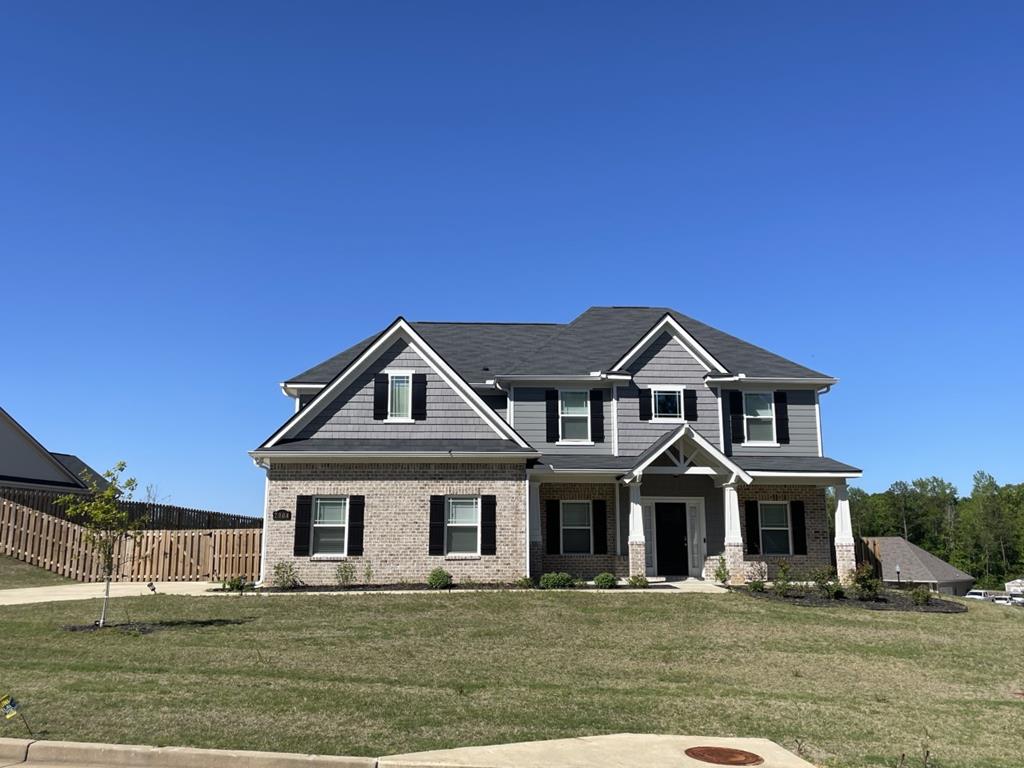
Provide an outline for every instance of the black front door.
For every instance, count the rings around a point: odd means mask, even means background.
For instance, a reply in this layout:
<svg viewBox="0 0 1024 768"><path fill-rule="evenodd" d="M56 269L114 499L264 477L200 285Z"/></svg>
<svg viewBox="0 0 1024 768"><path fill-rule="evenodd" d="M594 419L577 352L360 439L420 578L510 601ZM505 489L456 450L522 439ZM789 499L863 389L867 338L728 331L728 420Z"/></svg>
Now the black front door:
<svg viewBox="0 0 1024 768"><path fill-rule="evenodd" d="M655 506L656 544L657 552L657 570L659 575L688 575L688 564L686 508L684 503L657 502Z"/></svg>

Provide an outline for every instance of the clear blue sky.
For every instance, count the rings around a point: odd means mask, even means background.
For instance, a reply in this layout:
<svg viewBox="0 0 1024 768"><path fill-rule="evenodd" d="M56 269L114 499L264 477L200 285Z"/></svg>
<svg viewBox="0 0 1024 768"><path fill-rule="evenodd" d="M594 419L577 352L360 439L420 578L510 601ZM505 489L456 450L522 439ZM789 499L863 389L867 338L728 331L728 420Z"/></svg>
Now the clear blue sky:
<svg viewBox="0 0 1024 768"><path fill-rule="evenodd" d="M822 403L826 454L865 467L864 488L881 490L894 480L938 473L967 493L974 469L985 468L1003 482L1024 482L1022 398L1013 389L1024 377L1024 267L1024 7L1019 3L401 2L88 3L11 0L0 5L0 279L3 287L0 403L52 450L75 452L100 469L123 457L142 483L153 482L175 503L256 515L262 510L263 476L245 455L291 413L276 384L404 315L409 319L566 321L591 304L668 305L842 379Z"/></svg>

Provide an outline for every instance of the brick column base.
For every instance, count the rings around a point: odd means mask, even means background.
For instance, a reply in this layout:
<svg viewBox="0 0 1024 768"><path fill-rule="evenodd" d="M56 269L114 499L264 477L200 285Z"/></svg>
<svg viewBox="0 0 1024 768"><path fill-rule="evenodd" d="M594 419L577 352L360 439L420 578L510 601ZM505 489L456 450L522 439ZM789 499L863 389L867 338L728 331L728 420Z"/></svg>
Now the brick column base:
<svg viewBox="0 0 1024 768"><path fill-rule="evenodd" d="M646 575L646 549L644 541L629 541L628 545L629 551L629 576Z"/></svg>
<svg viewBox="0 0 1024 768"><path fill-rule="evenodd" d="M724 554L727 568L729 572L729 584L734 585L742 585L746 583L747 579L743 548L743 544L732 544L726 543L724 549Z"/></svg>
<svg viewBox="0 0 1024 768"><path fill-rule="evenodd" d="M856 568L855 544L851 543L837 543L835 545L837 568L837 573L842 584L848 584L852 582L852 575Z"/></svg>

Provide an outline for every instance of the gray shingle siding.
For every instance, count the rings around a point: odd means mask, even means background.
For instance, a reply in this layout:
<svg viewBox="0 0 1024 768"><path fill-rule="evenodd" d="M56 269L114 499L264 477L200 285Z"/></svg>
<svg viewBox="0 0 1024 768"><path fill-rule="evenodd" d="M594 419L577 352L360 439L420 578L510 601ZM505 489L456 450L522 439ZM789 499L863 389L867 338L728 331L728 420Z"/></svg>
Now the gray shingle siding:
<svg viewBox="0 0 1024 768"><path fill-rule="evenodd" d="M718 400L714 392L706 386L703 379L706 371L689 352L666 333L653 342L628 368L639 385L646 388L656 385L682 385L697 392L698 420L693 425L703 436L717 446L719 442ZM618 386L619 455L638 455L648 448L658 437L678 427L682 422L641 421L639 417L639 387L632 385Z"/></svg>
<svg viewBox="0 0 1024 768"><path fill-rule="evenodd" d="M611 390L604 390L603 405L605 441L591 445L562 445L547 442L545 387L517 387L513 391L514 401L513 427L532 446L543 453L608 455L612 454L612 427ZM587 389L584 385L577 389ZM552 385L551 389L558 388Z"/></svg>
<svg viewBox="0 0 1024 768"><path fill-rule="evenodd" d="M301 438L386 438L415 439L500 439L497 435L463 399L452 389L404 342L396 342L371 365L332 402L294 437ZM404 369L427 374L427 420L411 423L392 423L373 420L373 377L387 368Z"/></svg>
<svg viewBox="0 0 1024 768"><path fill-rule="evenodd" d="M787 390L790 436L790 443L773 447L740 444L732 446L732 455L737 456L785 455L792 456L818 456L818 446L817 416L815 409L815 391L808 389ZM723 397L723 421L727 441L731 441L731 432L728 411L727 397Z"/></svg>

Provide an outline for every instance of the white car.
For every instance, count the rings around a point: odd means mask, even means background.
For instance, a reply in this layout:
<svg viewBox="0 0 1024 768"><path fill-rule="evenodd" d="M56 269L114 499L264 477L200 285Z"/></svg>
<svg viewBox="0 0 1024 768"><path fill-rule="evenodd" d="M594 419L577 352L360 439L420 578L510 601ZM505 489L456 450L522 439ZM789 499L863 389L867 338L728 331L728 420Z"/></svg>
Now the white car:
<svg viewBox="0 0 1024 768"><path fill-rule="evenodd" d="M992 602L996 604L1008 606L1013 604L1011 596L1007 595L997 595L992 598Z"/></svg>
<svg viewBox="0 0 1024 768"><path fill-rule="evenodd" d="M972 589L966 593L965 598L981 600L992 600L995 596L995 592L987 590Z"/></svg>

